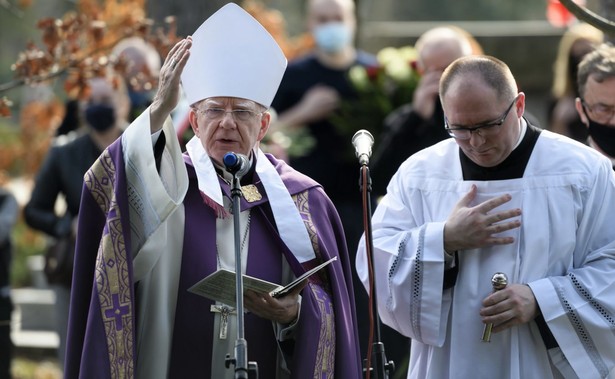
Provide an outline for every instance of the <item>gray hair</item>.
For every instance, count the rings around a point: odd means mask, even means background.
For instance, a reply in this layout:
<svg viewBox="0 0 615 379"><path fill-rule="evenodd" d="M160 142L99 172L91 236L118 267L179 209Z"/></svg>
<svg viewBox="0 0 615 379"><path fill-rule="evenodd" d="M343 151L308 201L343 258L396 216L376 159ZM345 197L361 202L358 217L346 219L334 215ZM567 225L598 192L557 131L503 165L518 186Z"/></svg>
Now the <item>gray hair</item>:
<svg viewBox="0 0 615 379"><path fill-rule="evenodd" d="M615 77L615 47L609 43L604 43L600 45L593 51L587 54L579 64L577 78L579 93L583 98L587 82L590 76L595 80L600 83L609 78Z"/></svg>

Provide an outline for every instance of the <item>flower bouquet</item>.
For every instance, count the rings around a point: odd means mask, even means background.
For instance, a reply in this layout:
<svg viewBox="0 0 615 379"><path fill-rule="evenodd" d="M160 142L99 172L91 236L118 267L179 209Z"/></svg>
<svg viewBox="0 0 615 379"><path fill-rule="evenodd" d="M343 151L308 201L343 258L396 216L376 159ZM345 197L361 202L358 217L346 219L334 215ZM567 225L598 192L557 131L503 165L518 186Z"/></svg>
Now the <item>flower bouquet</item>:
<svg viewBox="0 0 615 379"><path fill-rule="evenodd" d="M378 66L366 67L358 65L353 67L349 70L349 79L357 94L356 98L345 100L337 113L333 117L332 121L340 133L344 136L352 136L357 130L365 129L371 132L375 138L378 138L382 128L383 122L387 115L400 106L411 102L413 93L420 77L416 67L417 54L414 47L407 46L399 48L389 47L384 48L377 53Z"/></svg>

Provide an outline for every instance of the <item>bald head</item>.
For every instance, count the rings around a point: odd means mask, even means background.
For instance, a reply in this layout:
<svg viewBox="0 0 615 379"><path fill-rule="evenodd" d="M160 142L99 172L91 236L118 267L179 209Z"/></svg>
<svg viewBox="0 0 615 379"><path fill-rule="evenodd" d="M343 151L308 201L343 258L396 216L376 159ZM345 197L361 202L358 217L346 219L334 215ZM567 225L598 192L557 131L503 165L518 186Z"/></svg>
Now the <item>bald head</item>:
<svg viewBox="0 0 615 379"><path fill-rule="evenodd" d="M355 5L354 0L308 0L306 4L307 6L307 12L308 28L312 30L319 25L332 22L341 22L349 26L354 31L356 26Z"/></svg>
<svg viewBox="0 0 615 379"><path fill-rule="evenodd" d="M316 49L316 55L322 64L329 67L346 67L354 58L354 37L356 30L356 26L355 5L353 0L308 0L307 5L307 28L314 38Z"/></svg>
<svg viewBox="0 0 615 379"><path fill-rule="evenodd" d="M450 91L456 93L468 93L465 89L475 85L483 85L493 89L496 95L498 100L507 99L511 99L516 95L518 91L515 79L507 65L499 59L489 56L468 56L459 58L449 65L441 77L439 92L444 105L444 99Z"/></svg>
<svg viewBox="0 0 615 379"><path fill-rule="evenodd" d="M335 7L343 10L352 14L354 14L355 9L355 5L354 0L309 0L306 2L308 15L314 12L320 11L323 8L328 8Z"/></svg>
<svg viewBox="0 0 615 379"><path fill-rule="evenodd" d="M415 47L419 56L419 68L424 71L442 71L452 62L458 58L472 54L472 47L467 37L458 30L447 26L432 28L421 35L417 41Z"/></svg>

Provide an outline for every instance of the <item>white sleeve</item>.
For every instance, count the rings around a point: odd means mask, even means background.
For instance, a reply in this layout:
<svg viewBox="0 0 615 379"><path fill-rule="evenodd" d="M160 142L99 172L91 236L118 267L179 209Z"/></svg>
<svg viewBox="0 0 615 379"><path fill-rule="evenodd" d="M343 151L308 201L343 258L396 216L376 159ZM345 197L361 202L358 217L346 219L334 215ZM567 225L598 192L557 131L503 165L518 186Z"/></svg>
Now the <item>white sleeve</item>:
<svg viewBox="0 0 615 379"><path fill-rule="evenodd" d="M179 142L175 136L174 128L170 118L166 120L162 129L167 137L161 159L160 170L156 168L153 149L154 137L151 133L149 114L149 108L135 120L131 124L122 135L122 144L126 174L129 190L129 204L131 228L131 251L138 252L146 240L173 211L182 203L188 188L188 177Z"/></svg>
<svg viewBox="0 0 615 379"><path fill-rule="evenodd" d="M575 249L571 266L564 276L555 276L528 283L532 289L548 327L557 341L565 357L579 377L606 377L615 368L615 334L615 295L615 232L612 219L615 212L615 181L610 163L605 161L596 171L594 181L579 193L580 202Z"/></svg>
<svg viewBox="0 0 615 379"><path fill-rule="evenodd" d="M444 221L423 223L417 221L411 210L415 208L412 202L420 199L419 191L409 191L404 188L402 175L396 175L390 183L387 194L379 204L373 216L373 247L375 283L379 314L383 322L404 335L427 344L441 346L444 342L446 334L446 324L451 301L451 290L443 290L444 269L445 271L443 236ZM356 262L357 274L367 289L368 287L368 271L364 236L359 243Z"/></svg>

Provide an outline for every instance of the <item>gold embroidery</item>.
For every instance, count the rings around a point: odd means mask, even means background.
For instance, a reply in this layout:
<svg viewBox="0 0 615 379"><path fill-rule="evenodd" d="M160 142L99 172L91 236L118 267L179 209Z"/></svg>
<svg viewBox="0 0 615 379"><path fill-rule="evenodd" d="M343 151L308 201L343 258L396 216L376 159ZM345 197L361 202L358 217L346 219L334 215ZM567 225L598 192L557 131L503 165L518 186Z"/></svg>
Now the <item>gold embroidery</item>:
<svg viewBox="0 0 615 379"><path fill-rule="evenodd" d="M336 343L335 312L333 308L333 304L328 286L328 277L323 287L319 289L315 286L309 283L307 287L310 289L318 307L320 315L319 341L315 359L313 377L316 378L333 378L335 373L335 351ZM316 256L320 258L321 256L318 240L318 234L312 219L309 206L309 192L305 191L292 196L293 200L301 215L311 240Z"/></svg>
<svg viewBox="0 0 615 379"><path fill-rule="evenodd" d="M244 197L246 201L250 203L261 200L262 196L255 185L251 184L250 185L242 186L241 189Z"/></svg>
<svg viewBox="0 0 615 379"><path fill-rule="evenodd" d="M107 149L86 174L84 180L96 202L107 216L105 230L98 249L95 277L101 314L104 325L110 365L109 369L111 378L129 379L134 377L133 337L134 333L132 319L134 315L132 307L130 280L128 274L129 269L125 242L123 238L120 213L120 209L114 194L114 184L116 169Z"/></svg>

